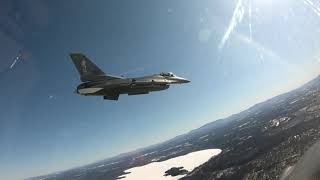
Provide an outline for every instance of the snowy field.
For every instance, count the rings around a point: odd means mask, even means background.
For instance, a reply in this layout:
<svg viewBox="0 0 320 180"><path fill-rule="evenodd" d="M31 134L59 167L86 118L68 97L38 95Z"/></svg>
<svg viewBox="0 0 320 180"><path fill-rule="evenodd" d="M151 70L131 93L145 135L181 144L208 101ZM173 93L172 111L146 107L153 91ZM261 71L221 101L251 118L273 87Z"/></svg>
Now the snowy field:
<svg viewBox="0 0 320 180"><path fill-rule="evenodd" d="M154 162L140 167L136 167L126 170L125 173L131 173L118 177L119 178L124 177L123 180L139 180L143 179L162 180L177 180L180 178L184 177L186 175L181 175L173 177L171 176L164 176L165 172L166 171L173 167L183 167L190 172L190 171L206 162L211 158L221 153L221 149L206 149L208 150L204 150L190 153L183 156L176 157L162 162Z"/></svg>

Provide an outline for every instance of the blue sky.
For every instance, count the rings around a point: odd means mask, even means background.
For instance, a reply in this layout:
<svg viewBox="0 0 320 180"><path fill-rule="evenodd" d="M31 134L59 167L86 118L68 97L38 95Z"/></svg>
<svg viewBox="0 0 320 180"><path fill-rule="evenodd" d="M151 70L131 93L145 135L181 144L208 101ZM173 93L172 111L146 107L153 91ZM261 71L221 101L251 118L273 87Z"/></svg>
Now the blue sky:
<svg viewBox="0 0 320 180"><path fill-rule="evenodd" d="M320 13L306 1L275 1L259 0L251 2L251 16L249 12L250 0L242 0L243 17L236 18L235 25L222 47L218 48L230 25L238 1L214 1L210 0L196 1L171 0L157 1L99 1L91 2L83 0L57 1L34 1L31 5L23 1L6 1L0 5L0 78L1 86L0 107L1 111L0 126L0 179L17 179L46 173L81 165L166 140L212 121L240 111L254 104L299 86L319 74L320 42L317 40L320 34ZM79 82L79 77L69 57L70 52L83 52L107 73L118 75L123 73L127 76L141 76L166 71L171 71L192 81L189 85L172 86L169 90L141 96L121 96L117 102L103 100L99 97L82 97L72 93ZM20 59L9 69L17 55ZM313 6L319 7L315 1ZM249 23L252 30L250 35Z"/></svg>

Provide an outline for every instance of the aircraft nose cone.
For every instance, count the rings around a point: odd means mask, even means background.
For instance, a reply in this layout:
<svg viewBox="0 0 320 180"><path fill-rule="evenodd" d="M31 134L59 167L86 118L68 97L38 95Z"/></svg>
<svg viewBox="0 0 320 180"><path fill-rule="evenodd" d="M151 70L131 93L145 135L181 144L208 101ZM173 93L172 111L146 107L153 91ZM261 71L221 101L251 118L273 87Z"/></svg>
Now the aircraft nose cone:
<svg viewBox="0 0 320 180"><path fill-rule="evenodd" d="M182 83L190 83L191 81L186 79L182 79L181 82Z"/></svg>
<svg viewBox="0 0 320 180"><path fill-rule="evenodd" d="M192 81L188 80L185 79L183 82L186 83L190 83Z"/></svg>

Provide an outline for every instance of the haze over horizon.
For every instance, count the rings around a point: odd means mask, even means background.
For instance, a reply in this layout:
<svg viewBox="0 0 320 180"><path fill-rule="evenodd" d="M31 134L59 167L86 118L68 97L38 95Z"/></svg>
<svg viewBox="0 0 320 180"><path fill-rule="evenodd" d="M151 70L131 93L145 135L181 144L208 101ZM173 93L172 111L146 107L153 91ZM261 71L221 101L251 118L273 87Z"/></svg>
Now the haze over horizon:
<svg viewBox="0 0 320 180"><path fill-rule="evenodd" d="M0 153L0 179L17 179L45 174L80 166L167 140L218 119L237 113L265 100L296 88L320 74L320 43L317 39L320 34L320 16L311 5L298 1L285 0L280 2L260 0L248 5L249 0L233 0L225 2L207 0L200 2L170 1L152 2L145 0L134 2L109 1L89 2L82 0L60 1L36 0L31 4L26 2L5 0L0 7L0 81L3 85L0 89L0 107L2 111L0 122ZM78 74L69 57L72 52L83 52L106 73L133 77L169 71L191 80L190 84L170 88L165 91L139 96L121 96L118 102L106 101L99 97L84 97L72 93L80 82Z"/></svg>
<svg viewBox="0 0 320 180"><path fill-rule="evenodd" d="M158 142L156 142L152 144L148 144L144 146L139 147L115 154L105 158L106 159L114 157L120 155L133 152L145 148L165 142L181 135L186 134L193 130L200 128L203 126L215 121L220 120L226 119L231 116L242 112L260 103L262 103L268 100L276 97L283 94L288 93L303 86L307 83L319 77L320 77L320 74L313 77L310 78L312 79L307 79L300 84L301 83L294 84L290 86L287 86L290 88L286 89L281 89L281 91L276 91L273 96L268 97L264 97L254 103L240 108L243 108L235 112L227 112L230 114L222 115L221 117L217 117L214 119L206 119L206 122L195 127L193 127L180 134L177 134L173 136ZM98 161L93 161L93 163L99 161L97 160Z"/></svg>

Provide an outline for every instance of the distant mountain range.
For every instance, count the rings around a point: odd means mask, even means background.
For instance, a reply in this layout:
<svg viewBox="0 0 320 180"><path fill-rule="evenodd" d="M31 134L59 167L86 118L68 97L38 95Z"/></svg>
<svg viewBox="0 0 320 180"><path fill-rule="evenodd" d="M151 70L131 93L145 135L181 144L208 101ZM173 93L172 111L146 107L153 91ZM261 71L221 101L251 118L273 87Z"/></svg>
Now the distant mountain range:
<svg viewBox="0 0 320 180"><path fill-rule="evenodd" d="M299 88L287 93L277 96L266 101L255 105L244 111L224 119L217 120L165 142L127 153L92 164L52 175L37 177L31 179L71 179L76 177L76 179L114 179L123 174L123 171L130 168L147 164L151 162L165 160L199 150L216 148L222 149L222 153L188 174L183 180L189 179L194 180L205 179L232 179L237 180L241 179L250 180L278 179L283 170L290 166L295 164L308 148L320 139L320 77L318 77Z"/></svg>

